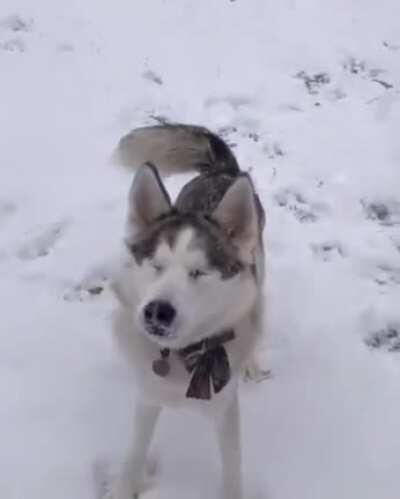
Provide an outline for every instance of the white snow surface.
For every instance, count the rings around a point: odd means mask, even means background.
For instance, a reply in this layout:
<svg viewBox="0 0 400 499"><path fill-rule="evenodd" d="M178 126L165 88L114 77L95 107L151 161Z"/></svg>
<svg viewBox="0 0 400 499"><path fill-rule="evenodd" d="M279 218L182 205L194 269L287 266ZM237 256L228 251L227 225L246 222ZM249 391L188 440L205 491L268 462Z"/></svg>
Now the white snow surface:
<svg viewBox="0 0 400 499"><path fill-rule="evenodd" d="M260 384L244 384L241 391L245 499L398 499L400 492L400 140L400 3L396 0L286 0L271 2L263 0L117 0L112 1L1 0L0 11L0 496L5 499L97 499L95 471L100 465L116 466L133 435L131 375L113 347L110 332L110 316L114 303L107 286L100 294L89 293L80 285L85 276L101 277L102 265L119 251L130 175L107 162L119 137L133 127L157 123L157 119L202 124L222 134L234 149L244 170L250 170L267 212L267 308L265 362L273 377ZM157 464L153 486L142 496L149 499L218 499L219 463L212 427L199 417L166 411L158 428L153 451ZM175 193L184 180L171 178L166 185Z"/></svg>

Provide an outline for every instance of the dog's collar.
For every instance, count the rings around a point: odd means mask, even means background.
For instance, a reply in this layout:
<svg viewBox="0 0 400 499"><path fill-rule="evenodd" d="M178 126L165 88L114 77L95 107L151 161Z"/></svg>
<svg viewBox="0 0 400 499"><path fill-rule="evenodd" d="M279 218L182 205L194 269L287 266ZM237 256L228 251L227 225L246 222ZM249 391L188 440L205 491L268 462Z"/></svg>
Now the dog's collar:
<svg viewBox="0 0 400 499"><path fill-rule="evenodd" d="M197 342L189 345L182 349L177 350L177 354L182 361L186 369L192 376L186 393L186 397L204 400L210 400L212 395L211 392L211 382L215 393L219 393L229 382L231 375L229 360L224 344L233 340L235 336L234 330L230 329ZM170 371L169 359L170 349L161 349L161 358L154 361L152 367L155 374L162 377L166 377Z"/></svg>

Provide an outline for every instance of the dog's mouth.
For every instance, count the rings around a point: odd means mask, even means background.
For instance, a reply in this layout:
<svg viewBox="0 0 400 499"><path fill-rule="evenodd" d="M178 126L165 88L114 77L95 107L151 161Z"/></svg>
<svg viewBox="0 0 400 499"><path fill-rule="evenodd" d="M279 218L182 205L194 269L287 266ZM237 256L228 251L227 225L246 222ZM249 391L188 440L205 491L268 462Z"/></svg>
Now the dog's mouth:
<svg viewBox="0 0 400 499"><path fill-rule="evenodd" d="M166 328L160 325L156 324L145 324L145 329L146 333L155 339L164 340L175 339L176 335L170 328Z"/></svg>
<svg viewBox="0 0 400 499"><path fill-rule="evenodd" d="M167 328L157 324L142 324L142 330L143 334L147 337L149 341L153 342L161 348L175 348L179 336L178 335L175 328Z"/></svg>

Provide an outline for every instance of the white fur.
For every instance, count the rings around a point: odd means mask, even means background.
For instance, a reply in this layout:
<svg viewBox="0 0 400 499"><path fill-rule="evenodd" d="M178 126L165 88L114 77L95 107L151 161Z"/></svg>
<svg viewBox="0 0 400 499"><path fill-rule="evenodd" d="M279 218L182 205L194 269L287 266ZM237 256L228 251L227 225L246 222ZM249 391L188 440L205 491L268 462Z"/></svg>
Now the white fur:
<svg viewBox="0 0 400 499"><path fill-rule="evenodd" d="M177 309L177 317L171 332L171 336L166 339L157 338L158 345L175 348L181 348L203 337L233 326L251 309L255 301L258 291L250 271L239 274L231 279L223 280L216 271L207 269L207 274L194 282L190 277L190 271L194 269L206 269L206 261L204 256L199 250L189 249L193 235L191 229L186 229L180 235L173 250L165 243L161 244L154 257L150 263L144 262L142 266L133 265L129 270L125 271L123 278L129 287L129 281L140 284L135 291L135 297L126 292L124 300L131 312L137 332L146 336L146 341L148 341L142 318L145 305L154 300L167 300ZM158 275L152 264L163 267L162 275Z"/></svg>
<svg viewBox="0 0 400 499"><path fill-rule="evenodd" d="M242 499L240 433L238 390L238 382L241 371L252 355L258 338L261 334L262 302L260 287L249 270L239 273L235 277L223 280L219 273L208 268L205 256L194 244L196 236L191 229L185 229L180 234L172 248L166 243L160 244L153 259L138 265L130 257L128 265L123 265L113 285L120 304L114 314L114 336L122 352L134 370L140 395L137 405L135 422L137 439L134 443L112 493L112 499L131 499L140 493L140 485L148 448L159 413L163 406L189 407L202 412L214 420L222 461L222 499ZM236 338L225 345L230 361L232 377L228 385L217 395L213 395L210 401L195 400L184 397L191 378L178 356L171 351L170 361L171 371L166 378L156 376L152 370L152 362L160 356L160 347L180 348L226 328L234 328ZM147 333L143 323L143 308L150 300L169 300L178 312L168 338L153 338ZM191 269L203 269L206 274L196 281L190 278ZM241 206L245 203L243 185L236 188ZM229 200L230 209L235 210L234 194ZM162 204L153 199L152 203L158 211ZM253 224L248 237L255 241ZM252 247L253 255L262 249ZM250 218L255 214L249 209ZM135 213L131 220L138 219ZM161 266L162 272L157 271Z"/></svg>

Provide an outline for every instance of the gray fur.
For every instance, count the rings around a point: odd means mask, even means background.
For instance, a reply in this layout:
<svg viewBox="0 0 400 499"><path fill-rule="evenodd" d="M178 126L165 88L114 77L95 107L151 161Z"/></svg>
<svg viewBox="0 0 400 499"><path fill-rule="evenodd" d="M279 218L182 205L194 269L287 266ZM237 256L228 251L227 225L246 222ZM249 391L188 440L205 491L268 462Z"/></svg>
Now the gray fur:
<svg viewBox="0 0 400 499"><path fill-rule="evenodd" d="M127 167L138 167L147 162L152 163L162 170L164 174L178 173L195 169L202 172L206 172L218 170L224 170L234 174L239 172L237 161L228 146L217 136L205 128L191 125L170 124L145 127L135 129L121 139L113 155L115 161Z"/></svg>
<svg viewBox="0 0 400 499"><path fill-rule="evenodd" d="M230 277L246 267L239 252L214 215L228 191L239 178L244 177L249 181L253 192L254 202L258 220L257 225L259 250L262 254L262 232L264 225L264 212L248 175L240 171L236 160L232 152L223 140L205 128L188 125L161 125L136 129L121 139L115 154L124 164L133 167L146 163L152 172L159 187L159 195L166 199L164 204L170 208L161 215L157 212L157 220L145 227L133 236L127 238L127 243L137 263L152 257L161 240L166 240L172 246L179 232L186 227L194 228L198 243L206 253L211 267L218 269L225 278ZM194 170L198 171L199 175L187 183L178 195L175 205L171 207L169 199L159 175L158 170L162 173L180 172ZM133 210L134 216L139 211L145 209L142 204ZM239 222L243 214L238 212L235 219ZM132 189L135 190L135 181Z"/></svg>
<svg viewBox="0 0 400 499"><path fill-rule="evenodd" d="M205 252L210 269L219 271L222 278L229 278L244 270L244 266L240 259L238 252L221 233L216 224L207 217L201 214L191 213L181 214L177 212L171 212L160 220L149 226L147 230L143 231L134 241L128 242L128 246L137 263L140 264L146 259L151 259L159 245L161 240L166 241L172 249L179 235L183 229L188 228L194 229L196 235L195 240L195 245Z"/></svg>
<svg viewBox="0 0 400 499"><path fill-rule="evenodd" d="M139 493L149 444L162 406L198 409L215 420L222 460L224 499L242 499L239 412L237 392L240 372L244 367L256 379L261 380L263 371L255 358L257 343L263 334L262 309L263 253L261 235L264 224L264 213L249 176L241 172L231 151L222 140L204 128L180 125L167 125L134 130L119 143L116 153L127 164L138 168L128 199L128 222L126 242L134 258L128 255L128 262L124 261L114 282L118 305L113 321L114 338L134 371L139 394L135 420L135 440L112 490L112 499L130 499ZM219 393L215 390L210 400L197 400L186 396L192 377L183 364L178 352L182 349L227 330L234 330L234 339L225 345L231 377L229 382ZM163 174L178 171L198 170L199 175L183 187L173 207L157 169ZM147 312L150 306L162 302L174 310L173 319L167 323L161 316L153 316L151 328ZM166 348L170 353L168 360L170 375L161 377L151 368Z"/></svg>

